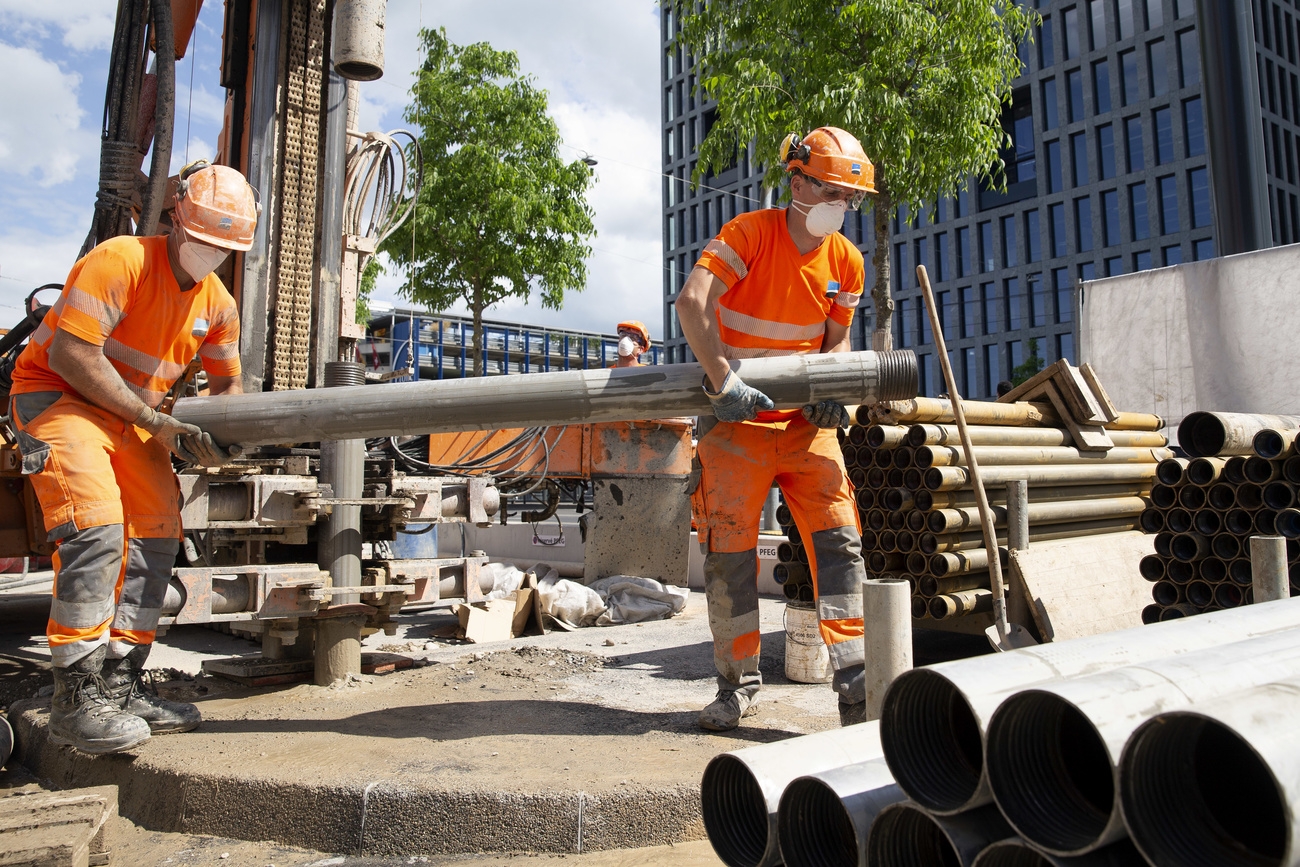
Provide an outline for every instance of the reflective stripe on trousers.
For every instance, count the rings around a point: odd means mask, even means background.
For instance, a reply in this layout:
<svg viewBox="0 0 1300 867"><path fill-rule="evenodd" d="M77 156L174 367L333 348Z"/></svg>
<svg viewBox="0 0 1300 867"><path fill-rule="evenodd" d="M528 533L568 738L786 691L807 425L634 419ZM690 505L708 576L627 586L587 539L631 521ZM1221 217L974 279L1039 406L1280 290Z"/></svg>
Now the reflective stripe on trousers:
<svg viewBox="0 0 1300 867"><path fill-rule="evenodd" d="M841 682L861 685L863 658L861 587L865 575L856 510L835 431L818 429L799 416L782 422L718 424L699 440L700 481L692 496L698 532L706 548L705 579L720 685L741 686L762 683L758 673L757 520L772 482L779 484L803 539L808 539L809 567L818 597L820 630L837 673L835 685L843 700L854 701L858 688L840 689Z"/></svg>

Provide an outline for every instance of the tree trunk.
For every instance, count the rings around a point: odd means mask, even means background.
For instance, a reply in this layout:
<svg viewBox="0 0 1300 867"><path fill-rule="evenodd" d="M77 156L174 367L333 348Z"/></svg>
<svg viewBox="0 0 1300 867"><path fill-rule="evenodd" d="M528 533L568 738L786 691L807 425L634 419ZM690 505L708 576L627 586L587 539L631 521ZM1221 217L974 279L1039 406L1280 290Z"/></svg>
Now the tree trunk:
<svg viewBox="0 0 1300 867"><path fill-rule="evenodd" d="M872 262L876 278L872 290L872 297L875 315L875 329L872 335L872 348L875 352L893 349L892 330L892 320L894 305L890 291L891 281L890 232L889 217L893 206L892 197L883 181L878 181L878 190L873 199L873 210L875 234L875 250Z"/></svg>
<svg viewBox="0 0 1300 867"><path fill-rule="evenodd" d="M485 347L484 336L482 332L482 314L483 308L482 287L476 279L473 285L472 311L473 317L473 376L478 377L485 375Z"/></svg>

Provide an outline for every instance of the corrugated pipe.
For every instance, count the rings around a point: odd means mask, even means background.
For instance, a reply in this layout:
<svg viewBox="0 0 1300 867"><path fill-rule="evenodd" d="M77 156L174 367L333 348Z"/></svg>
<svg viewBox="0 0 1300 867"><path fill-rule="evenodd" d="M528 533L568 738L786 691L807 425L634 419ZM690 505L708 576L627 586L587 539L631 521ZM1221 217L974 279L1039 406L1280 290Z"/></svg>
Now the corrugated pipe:
<svg viewBox="0 0 1300 867"><path fill-rule="evenodd" d="M1254 439L1261 431L1268 430L1283 432L1300 430L1300 416L1290 415L1271 415L1199 411L1188 414L1181 422L1178 429L1178 442L1186 453L1194 457L1226 455L1254 455Z"/></svg>
<svg viewBox="0 0 1300 867"><path fill-rule="evenodd" d="M1003 702L992 716L987 729L986 754L989 784L994 798L1006 818L1023 838L1056 855L1081 855L1128 836L1116 793L1119 758L1128 738L1156 709L1176 710L1287 676L1300 676L1300 628L1054 683L1018 692Z"/></svg>
<svg viewBox="0 0 1300 867"><path fill-rule="evenodd" d="M1061 857L1042 853L1020 838L1011 838L993 844L984 850L974 862L974 867L1146 867L1147 863L1133 845L1125 840L1083 856L1073 857Z"/></svg>
<svg viewBox="0 0 1300 867"><path fill-rule="evenodd" d="M730 867L769 867L782 863L778 829L780 798L786 786L796 778L878 758L881 754L879 723L874 721L718 755L706 767L701 784L702 817L711 843L719 858Z"/></svg>
<svg viewBox="0 0 1300 867"><path fill-rule="evenodd" d="M702 388L703 370L699 363L497 376L190 398L178 401L173 414L184 423L196 424L220 442L249 445L358 439L409 434L635 420L709 413L712 409ZM826 399L854 402L904 398L917 392L917 361L912 350L877 352L870 351L748 359L732 363L746 383L770 396L778 409L796 407Z"/></svg>
<svg viewBox="0 0 1300 867"><path fill-rule="evenodd" d="M1293 867L1300 862L1300 750L1296 746L1296 721L1300 716L1300 678L1293 677L1242 691L1183 710L1155 715L1135 731L1124 750L1120 761L1119 784L1122 807L1134 843L1151 863L1173 867L1220 867L1231 864Z"/></svg>
<svg viewBox="0 0 1300 867"><path fill-rule="evenodd" d="M994 807L988 807L952 816L937 817L913 802L903 802L884 808L869 831L866 864L877 867L970 867L985 848L1011 834L1009 826Z"/></svg>
<svg viewBox="0 0 1300 867"><path fill-rule="evenodd" d="M787 786L780 799L778 825L780 848L786 867L854 867L865 864L869 829L879 813L886 807L904 800L905 796L895 783L885 761L881 758L800 777Z"/></svg>
<svg viewBox="0 0 1300 867"><path fill-rule="evenodd" d="M1300 615L1300 598L1296 598L1081 638L1058 645L1049 644L1000 654L918 668L900 675L886 693L882 716L882 749L897 782L913 800L940 814L953 814L992 802L984 770L983 738L988 719L1010 692L1055 679L1106 670L1171 655L1208 648L1294 627Z"/></svg>

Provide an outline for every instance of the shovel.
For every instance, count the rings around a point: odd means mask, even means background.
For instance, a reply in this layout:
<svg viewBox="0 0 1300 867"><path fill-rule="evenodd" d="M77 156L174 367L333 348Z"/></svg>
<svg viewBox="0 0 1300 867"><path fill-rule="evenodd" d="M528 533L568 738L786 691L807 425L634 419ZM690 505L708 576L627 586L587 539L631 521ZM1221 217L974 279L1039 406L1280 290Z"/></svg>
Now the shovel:
<svg viewBox="0 0 1300 867"><path fill-rule="evenodd" d="M916 268L934 337L936 350L944 377L978 506L985 547L989 554L990 583L993 595L993 610L996 623L985 631L994 649L1004 651L1036 645L1035 639L1023 626L1008 622L1005 590L993 518L967 428L962 403L958 393L931 287L925 267L921 265Z"/></svg>

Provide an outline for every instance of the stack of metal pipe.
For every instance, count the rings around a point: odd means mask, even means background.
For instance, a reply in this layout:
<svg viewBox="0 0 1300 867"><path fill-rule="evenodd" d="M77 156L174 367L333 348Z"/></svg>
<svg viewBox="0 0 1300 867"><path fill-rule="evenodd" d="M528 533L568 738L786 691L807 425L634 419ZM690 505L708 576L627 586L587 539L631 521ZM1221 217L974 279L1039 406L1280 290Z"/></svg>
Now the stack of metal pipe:
<svg viewBox="0 0 1300 867"><path fill-rule="evenodd" d="M885 697L880 721L718 755L706 768L701 791L705 827L721 861L734 867L866 865L873 867L1124 867L1147 864L1174 867L1300 864L1300 748L1293 735L1300 695L1300 599L1290 599L911 670L894 680Z"/></svg>
<svg viewBox="0 0 1300 867"><path fill-rule="evenodd" d="M781 587L785 598L790 602L811 605L815 600L815 592L810 571L808 553L789 509L783 499L776 511L776 519L787 540L779 544L777 550L778 563L773 567L773 578Z"/></svg>
<svg viewBox="0 0 1300 867"><path fill-rule="evenodd" d="M1285 537L1292 595L1300 593L1300 456L1294 444L1300 429L1300 416L1269 416L1198 411L1187 416L1178 428L1179 445L1189 457L1165 459L1157 468L1157 483L1150 492L1151 507L1141 514L1141 529L1154 535L1155 552L1140 564L1143 577L1152 582L1153 603L1142 612L1145 624L1252 602L1252 573L1249 538L1256 535Z"/></svg>
<svg viewBox="0 0 1300 867"><path fill-rule="evenodd" d="M988 553L984 546L975 496L949 401L919 398L857 409L854 424L841 433L841 447L855 493L863 532L863 553L869 577L907 579L912 585L913 618L928 625L992 611ZM1160 461L1171 456L1158 415L1124 413L1107 428L1115 447L1103 452L1079 450L1051 407L1036 404L965 401L963 407L1001 541L1005 545L1007 521L1005 481L1028 480L1030 542L1135 530Z"/></svg>

